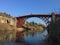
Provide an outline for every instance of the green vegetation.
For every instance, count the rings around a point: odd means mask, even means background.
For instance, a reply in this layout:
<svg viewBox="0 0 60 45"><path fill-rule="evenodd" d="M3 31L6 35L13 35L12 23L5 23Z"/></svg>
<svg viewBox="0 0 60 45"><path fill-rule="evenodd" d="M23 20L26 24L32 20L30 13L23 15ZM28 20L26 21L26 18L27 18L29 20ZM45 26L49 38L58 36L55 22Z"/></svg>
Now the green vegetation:
<svg viewBox="0 0 60 45"><path fill-rule="evenodd" d="M38 32L41 33L44 31L45 27L44 25L35 23L36 22L26 22L26 24L21 28L25 29L22 31L25 33L29 33L27 34L32 33Z"/></svg>
<svg viewBox="0 0 60 45"><path fill-rule="evenodd" d="M13 17L11 15L4 12L5 13L0 12L0 16L11 17Z"/></svg>

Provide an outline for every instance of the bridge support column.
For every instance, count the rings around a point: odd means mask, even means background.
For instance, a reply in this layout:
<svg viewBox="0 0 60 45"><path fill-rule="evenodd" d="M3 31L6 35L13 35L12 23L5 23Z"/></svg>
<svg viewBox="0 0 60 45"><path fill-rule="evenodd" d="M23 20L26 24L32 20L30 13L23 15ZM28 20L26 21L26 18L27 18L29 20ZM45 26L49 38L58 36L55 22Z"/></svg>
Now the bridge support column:
<svg viewBox="0 0 60 45"><path fill-rule="evenodd" d="M55 13L52 13L52 23L55 23L56 21L56 17Z"/></svg>

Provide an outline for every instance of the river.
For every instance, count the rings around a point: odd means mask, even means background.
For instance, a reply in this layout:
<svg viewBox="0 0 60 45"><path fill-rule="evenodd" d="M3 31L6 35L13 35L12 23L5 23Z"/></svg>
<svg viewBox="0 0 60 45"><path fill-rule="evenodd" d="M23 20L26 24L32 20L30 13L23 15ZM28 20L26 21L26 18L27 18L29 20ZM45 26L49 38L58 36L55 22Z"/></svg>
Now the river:
<svg viewBox="0 0 60 45"><path fill-rule="evenodd" d="M40 45L40 43L43 43L48 34L46 29L43 33L39 33L37 32L33 35L29 34L29 35L24 37L25 44L26 43L28 43L30 45ZM22 45L19 43L0 43L0 45Z"/></svg>
<svg viewBox="0 0 60 45"><path fill-rule="evenodd" d="M39 43L43 42L47 36L48 34L46 29L43 33L37 33L39 32L35 33L32 37L32 35L27 35L29 36L24 37L24 40L25 42L30 44L31 45L39 45Z"/></svg>

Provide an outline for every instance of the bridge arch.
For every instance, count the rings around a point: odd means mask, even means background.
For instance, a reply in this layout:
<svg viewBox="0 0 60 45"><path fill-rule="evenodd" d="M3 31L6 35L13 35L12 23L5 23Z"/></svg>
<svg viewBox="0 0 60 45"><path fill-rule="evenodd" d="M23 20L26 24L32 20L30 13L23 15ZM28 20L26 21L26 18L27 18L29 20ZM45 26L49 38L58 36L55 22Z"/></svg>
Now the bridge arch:
<svg viewBox="0 0 60 45"><path fill-rule="evenodd" d="M49 22L49 18L51 18L51 15L46 15L48 14L44 15L36 14L31 14L33 15L29 15L18 17L17 18L17 26L18 28L22 27L25 22L28 18L35 17L42 19L47 25Z"/></svg>

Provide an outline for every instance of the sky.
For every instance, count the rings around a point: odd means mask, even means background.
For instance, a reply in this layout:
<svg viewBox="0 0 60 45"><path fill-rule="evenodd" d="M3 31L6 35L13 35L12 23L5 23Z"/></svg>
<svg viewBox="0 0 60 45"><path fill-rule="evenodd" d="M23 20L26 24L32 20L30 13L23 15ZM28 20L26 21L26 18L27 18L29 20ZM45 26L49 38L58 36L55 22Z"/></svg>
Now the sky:
<svg viewBox="0 0 60 45"><path fill-rule="evenodd" d="M52 12L59 12L60 8L60 0L0 0L0 12L5 12L15 17L16 16L20 16L30 14L50 14Z"/></svg>
<svg viewBox="0 0 60 45"><path fill-rule="evenodd" d="M37 17L33 17L28 19L25 21L30 22L34 22L38 24L42 24L46 26L46 22L42 21L43 20Z"/></svg>
<svg viewBox="0 0 60 45"><path fill-rule="evenodd" d="M60 11L60 0L0 0L0 12L6 12L6 13L11 15L12 16L16 17L21 16L32 14L51 14L52 12L59 13ZM33 20L31 19L28 20L32 21L35 20L37 18L35 18ZM42 20L38 21L38 22L42 22L40 21ZM36 22L37 22L37 21L36 20Z"/></svg>

